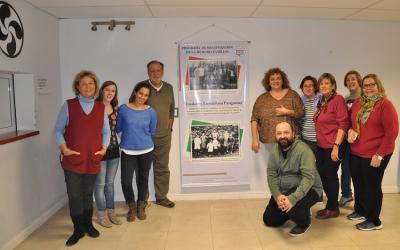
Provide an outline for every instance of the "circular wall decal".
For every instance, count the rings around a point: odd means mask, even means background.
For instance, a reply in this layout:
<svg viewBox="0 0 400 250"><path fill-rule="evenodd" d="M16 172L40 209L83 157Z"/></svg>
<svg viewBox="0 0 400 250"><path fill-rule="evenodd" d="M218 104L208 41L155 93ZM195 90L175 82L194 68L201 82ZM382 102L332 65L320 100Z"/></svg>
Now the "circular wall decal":
<svg viewBox="0 0 400 250"><path fill-rule="evenodd" d="M18 14L14 8L8 3L0 0L0 48L5 55L11 58L17 57L20 53L22 49L24 37L24 32L21 20Z"/></svg>

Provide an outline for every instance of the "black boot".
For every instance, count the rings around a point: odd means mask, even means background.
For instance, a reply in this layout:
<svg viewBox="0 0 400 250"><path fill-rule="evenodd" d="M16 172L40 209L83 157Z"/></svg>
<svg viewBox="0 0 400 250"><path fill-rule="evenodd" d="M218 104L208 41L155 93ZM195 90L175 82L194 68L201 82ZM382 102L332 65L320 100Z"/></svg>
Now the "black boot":
<svg viewBox="0 0 400 250"><path fill-rule="evenodd" d="M84 231L91 237L95 238L99 237L100 234L98 230L95 229L92 223L93 208L89 210L84 210L84 216L83 214L84 220Z"/></svg>
<svg viewBox="0 0 400 250"><path fill-rule="evenodd" d="M70 246L74 245L85 235L83 227L83 216L81 215L79 216L73 216L72 219L74 226L74 230L73 234L69 237L66 243L66 246Z"/></svg>

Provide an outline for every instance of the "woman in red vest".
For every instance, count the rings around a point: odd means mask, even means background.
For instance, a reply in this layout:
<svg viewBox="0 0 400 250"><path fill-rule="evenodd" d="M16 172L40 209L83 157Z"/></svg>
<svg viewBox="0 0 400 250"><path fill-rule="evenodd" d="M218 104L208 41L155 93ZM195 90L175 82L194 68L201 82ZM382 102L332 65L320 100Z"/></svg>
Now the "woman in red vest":
<svg viewBox="0 0 400 250"><path fill-rule="evenodd" d="M95 97L98 91L98 80L95 74L89 71L81 71L75 77L72 87L76 97L68 100L64 103L59 113L54 130L57 142L61 152L61 164L64 171L65 179L69 201L70 214L74 227L74 231L65 244L69 246L76 244L86 233L91 237L98 237L99 233L93 226L92 222L93 206L93 191L97 173L100 171L100 163L103 156L106 152L110 137L110 131L108 117L103 103L95 101Z"/></svg>

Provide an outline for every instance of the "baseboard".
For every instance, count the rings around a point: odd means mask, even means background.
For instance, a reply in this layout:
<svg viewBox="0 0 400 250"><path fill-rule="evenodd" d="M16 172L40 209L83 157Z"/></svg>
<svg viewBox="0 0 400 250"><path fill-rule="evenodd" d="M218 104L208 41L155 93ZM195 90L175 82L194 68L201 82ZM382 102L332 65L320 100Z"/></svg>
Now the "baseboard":
<svg viewBox="0 0 400 250"><path fill-rule="evenodd" d="M41 215L40 217L35 220L27 227L22 231L19 233L1 248L3 250L11 250L15 248L32 233L43 224L68 202L68 198L66 195L65 197L55 204Z"/></svg>
<svg viewBox="0 0 400 250"><path fill-rule="evenodd" d="M398 186L383 186L382 188L382 192L385 193L399 193L400 191L400 187Z"/></svg>
<svg viewBox="0 0 400 250"><path fill-rule="evenodd" d="M266 198L270 196L270 192L222 192L218 193L186 193L174 194L168 195L174 200L208 200L227 199L241 199L262 198Z"/></svg>
<svg viewBox="0 0 400 250"><path fill-rule="evenodd" d="M208 193L177 193L175 194L169 193L168 196L170 199L175 201L180 200L206 200L229 199L244 199L261 198L265 198L270 197L270 193L271 192L268 191L264 192L230 192ZM116 195L115 198L116 201L124 201L124 197L121 195ZM154 200L154 195L150 195L150 200Z"/></svg>
<svg viewBox="0 0 400 250"><path fill-rule="evenodd" d="M171 200L206 200L229 199L241 199L264 198L269 198L271 194L268 189L264 192L257 191L251 192L227 192L205 193L169 193L168 196ZM383 193L400 193L400 187L396 186L382 186ZM123 194L119 195L116 195L115 198L116 201L124 201ZM154 200L154 195L150 194L150 200Z"/></svg>

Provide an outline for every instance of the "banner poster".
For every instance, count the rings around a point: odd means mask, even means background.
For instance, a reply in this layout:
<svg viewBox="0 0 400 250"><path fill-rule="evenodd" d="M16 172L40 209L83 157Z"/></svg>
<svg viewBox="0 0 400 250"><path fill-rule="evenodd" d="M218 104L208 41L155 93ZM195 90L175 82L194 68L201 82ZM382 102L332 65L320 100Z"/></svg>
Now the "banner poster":
<svg viewBox="0 0 400 250"><path fill-rule="evenodd" d="M181 172L182 188L211 187L219 187L241 185L248 185L248 154L243 153L249 150L249 139L244 136L250 133L244 130L250 128L250 123L247 108L247 94L248 42L226 41L222 42L199 42L181 43L179 47L180 67L180 90L179 95L180 127L181 163Z"/></svg>

